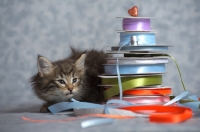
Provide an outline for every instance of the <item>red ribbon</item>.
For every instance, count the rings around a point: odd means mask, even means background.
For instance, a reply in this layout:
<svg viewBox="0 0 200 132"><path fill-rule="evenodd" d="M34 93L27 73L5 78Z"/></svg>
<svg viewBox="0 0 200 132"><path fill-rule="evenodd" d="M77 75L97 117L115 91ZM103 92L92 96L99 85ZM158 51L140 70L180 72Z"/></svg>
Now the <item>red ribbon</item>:
<svg viewBox="0 0 200 132"><path fill-rule="evenodd" d="M121 108L121 109L128 110L135 112L137 112L141 113L143 111L154 111L154 113L151 113L149 118L151 122L166 123L177 123L182 122L192 117L192 110L189 108L177 106L158 106L154 105L156 106L130 106Z"/></svg>
<svg viewBox="0 0 200 132"><path fill-rule="evenodd" d="M146 88L145 90L145 88L135 89L127 90L123 92L123 94L128 95L165 95L172 94L171 88L170 87L167 87L163 88L154 88L156 89L152 88L154 89L150 88Z"/></svg>

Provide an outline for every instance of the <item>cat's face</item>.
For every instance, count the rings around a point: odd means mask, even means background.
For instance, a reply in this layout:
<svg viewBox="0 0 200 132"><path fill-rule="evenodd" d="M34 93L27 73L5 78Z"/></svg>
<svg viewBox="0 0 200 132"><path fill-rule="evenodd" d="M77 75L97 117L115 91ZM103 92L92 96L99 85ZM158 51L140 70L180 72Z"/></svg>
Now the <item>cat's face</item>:
<svg viewBox="0 0 200 132"><path fill-rule="evenodd" d="M85 55L83 54L76 62L66 61L67 62L62 61L54 63L53 64L45 58L43 57L38 57L38 77L34 79L36 80L34 81L40 81L41 83L36 82L38 86L35 86L34 90L37 95L42 99L48 102L57 102L70 101L72 97L78 100L81 100L81 94L82 89L81 89L83 82L85 71L84 65Z"/></svg>

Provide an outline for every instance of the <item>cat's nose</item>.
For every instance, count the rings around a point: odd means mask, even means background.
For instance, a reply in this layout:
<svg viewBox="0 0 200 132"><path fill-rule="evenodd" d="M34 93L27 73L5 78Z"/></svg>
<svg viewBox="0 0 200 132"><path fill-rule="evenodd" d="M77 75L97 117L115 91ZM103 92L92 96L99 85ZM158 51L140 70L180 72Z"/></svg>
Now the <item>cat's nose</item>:
<svg viewBox="0 0 200 132"><path fill-rule="evenodd" d="M72 92L72 90L68 89L70 92L71 94Z"/></svg>
<svg viewBox="0 0 200 132"><path fill-rule="evenodd" d="M68 89L70 92L71 94L73 90L74 89L69 87Z"/></svg>

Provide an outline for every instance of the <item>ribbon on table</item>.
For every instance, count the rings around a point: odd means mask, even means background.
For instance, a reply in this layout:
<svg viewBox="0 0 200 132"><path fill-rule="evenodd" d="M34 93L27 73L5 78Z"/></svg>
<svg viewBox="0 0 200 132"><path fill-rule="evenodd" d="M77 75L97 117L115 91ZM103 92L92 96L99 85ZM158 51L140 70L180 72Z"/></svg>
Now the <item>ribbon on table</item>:
<svg viewBox="0 0 200 132"><path fill-rule="evenodd" d="M121 64L118 65L120 74L141 74L158 73L164 73L165 71L165 63L158 63L156 64L131 64L127 65ZM114 64L104 64L104 66L105 74L114 75L118 74L117 73L116 65Z"/></svg>
<svg viewBox="0 0 200 132"><path fill-rule="evenodd" d="M132 36L136 36L138 43L138 45L156 45L155 34L154 32L147 32L149 33L145 32L140 33L142 32L120 32L120 40L119 45L123 45L124 44L128 45L130 44L130 40Z"/></svg>
<svg viewBox="0 0 200 132"><path fill-rule="evenodd" d="M153 85L160 85L162 82L162 75L156 75L154 76L146 76L134 78L126 77L121 77L122 83L123 91L138 87L142 86ZM104 95L105 99L108 99L115 95L119 94L119 88L118 88L119 86L117 78L102 78L102 84L113 84L114 86L110 88L109 89L104 91Z"/></svg>
<svg viewBox="0 0 200 132"><path fill-rule="evenodd" d="M149 30L151 29L150 26L150 18L140 18L134 17L136 18L123 18L122 22L122 26L123 30L127 30L131 31L129 30L134 30L139 31L137 30L141 31L145 30Z"/></svg>
<svg viewBox="0 0 200 132"><path fill-rule="evenodd" d="M48 108L50 111L51 112L54 114L60 112L64 110L67 110L75 108L104 108L104 105L97 104L85 102L74 101L76 102L62 102L49 106Z"/></svg>
<svg viewBox="0 0 200 132"><path fill-rule="evenodd" d="M22 119L27 121L39 123L50 122L66 122L71 121L85 117L103 117L103 119L99 119L86 120L81 123L82 128L84 128L92 126L111 123L115 120L112 119L128 119L136 117L145 117L149 118L150 122L163 123L179 123L184 121L192 117L192 113L191 109L185 107L175 106L162 106L153 105L149 106L129 106L117 109L116 110L114 113L115 114L101 114L103 113L97 114L88 114L76 117L69 118L65 119L55 120L47 120L31 119L23 116L21 117Z"/></svg>
<svg viewBox="0 0 200 132"><path fill-rule="evenodd" d="M140 50L149 51L153 50L153 51L157 50L161 51L164 50L168 50L169 45L147 45L145 46L125 46L121 48L121 50L126 51L133 51ZM119 48L119 46L114 46L112 47L111 48L112 51L117 51Z"/></svg>
<svg viewBox="0 0 200 132"><path fill-rule="evenodd" d="M151 122L168 123L177 123L182 122L192 117L192 112L190 108L174 106L154 106L150 105L152 106L129 106L121 108L118 109L129 110L133 112L137 112L137 113L141 111L141 113L148 111L152 111L154 112L150 114L149 118Z"/></svg>
<svg viewBox="0 0 200 132"><path fill-rule="evenodd" d="M109 114L92 114L93 116L100 117L118 119L122 119L138 117L148 117L150 121L150 122L163 123L179 123L184 121L192 117L192 112L190 108L183 107L177 106L162 106L153 105L149 106L130 106L124 107L117 109L121 113ZM83 126L82 124L84 123L84 128L92 126L101 124L105 124L105 122L111 123L111 121L104 119L106 120L102 122L100 121L99 123L98 119L91 119L93 120L88 120L81 123L81 124L83 128ZM124 112L119 110L125 110ZM90 115L91 114L87 115L90 116ZM85 123L86 122L86 125Z"/></svg>

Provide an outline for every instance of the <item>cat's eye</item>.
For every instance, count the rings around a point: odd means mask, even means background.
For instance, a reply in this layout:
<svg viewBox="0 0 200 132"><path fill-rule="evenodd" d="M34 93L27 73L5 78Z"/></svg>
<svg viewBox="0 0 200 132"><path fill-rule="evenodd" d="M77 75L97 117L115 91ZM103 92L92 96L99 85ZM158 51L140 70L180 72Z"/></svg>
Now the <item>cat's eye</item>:
<svg viewBox="0 0 200 132"><path fill-rule="evenodd" d="M72 82L74 83L77 82L77 78L73 78Z"/></svg>
<svg viewBox="0 0 200 132"><path fill-rule="evenodd" d="M62 80L59 80L57 81L61 84L65 84L65 81L61 79Z"/></svg>

